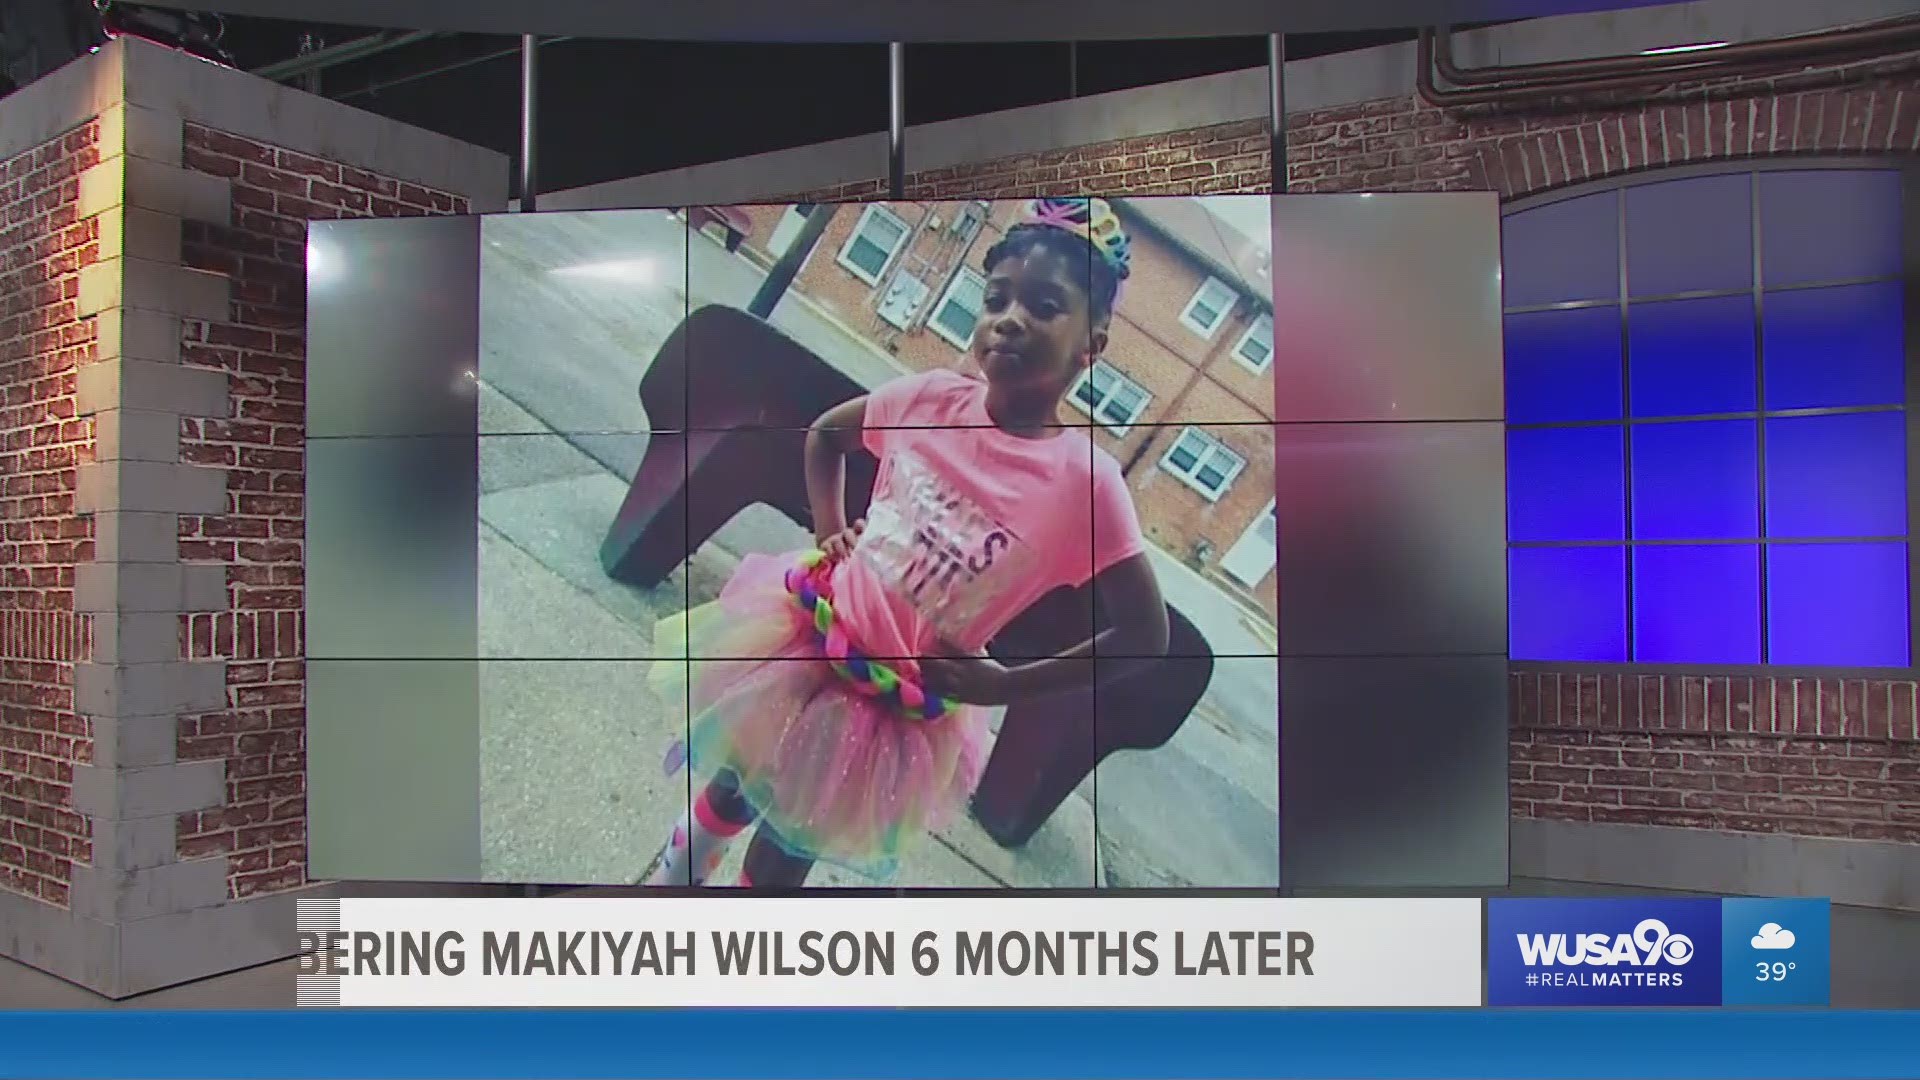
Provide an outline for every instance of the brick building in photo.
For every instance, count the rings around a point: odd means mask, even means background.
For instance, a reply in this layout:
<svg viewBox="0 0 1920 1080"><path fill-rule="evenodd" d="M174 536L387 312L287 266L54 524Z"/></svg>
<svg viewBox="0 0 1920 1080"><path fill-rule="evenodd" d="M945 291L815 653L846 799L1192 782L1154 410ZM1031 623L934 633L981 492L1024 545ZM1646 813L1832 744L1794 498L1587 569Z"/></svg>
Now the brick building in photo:
<svg viewBox="0 0 1920 1080"><path fill-rule="evenodd" d="M1116 306L1108 348L1069 394L1060 422L1093 426L1097 443L1121 463L1149 540L1274 619L1277 615L1272 451L1273 329L1265 199L1231 196L1209 201L1178 197L1112 200L1132 240L1133 270ZM967 347L984 296L983 258L1017 216L1020 202L981 200L873 202L840 207L795 280L793 290L910 370L970 368ZM768 264L790 245L812 204L746 207L743 254Z"/></svg>

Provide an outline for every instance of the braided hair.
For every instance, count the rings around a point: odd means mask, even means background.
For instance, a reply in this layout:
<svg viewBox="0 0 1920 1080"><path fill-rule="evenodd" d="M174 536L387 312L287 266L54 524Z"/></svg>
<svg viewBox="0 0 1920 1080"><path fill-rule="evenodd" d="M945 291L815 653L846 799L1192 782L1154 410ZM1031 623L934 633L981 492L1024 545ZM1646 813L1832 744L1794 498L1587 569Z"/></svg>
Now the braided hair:
<svg viewBox="0 0 1920 1080"><path fill-rule="evenodd" d="M989 272L1006 258L1023 258L1037 250L1046 250L1072 262L1084 262L1088 265L1087 292L1092 320L1097 326L1105 323L1112 314L1121 283L1130 274L1130 244L1112 208L1101 199L1033 199L1023 209L1020 219L985 253L984 268Z"/></svg>

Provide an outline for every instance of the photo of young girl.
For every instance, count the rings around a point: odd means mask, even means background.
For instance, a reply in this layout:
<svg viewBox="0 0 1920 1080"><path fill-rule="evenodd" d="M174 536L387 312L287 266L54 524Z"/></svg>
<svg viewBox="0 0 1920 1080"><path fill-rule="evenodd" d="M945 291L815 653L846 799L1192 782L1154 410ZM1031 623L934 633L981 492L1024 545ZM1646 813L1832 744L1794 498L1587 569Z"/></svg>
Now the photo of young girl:
<svg viewBox="0 0 1920 1080"><path fill-rule="evenodd" d="M961 179L923 178L897 197L520 213L324 230L315 327L326 436L308 438L310 615L316 622L316 847L334 879L378 880L417 863L450 880L654 890L1260 890L1416 880L1496 880L1506 864L1506 545L1496 200L1478 194L973 197ZM477 271L477 336L462 337L462 290L358 268L408 250L420 265ZM392 813L362 813L369 775L424 812L389 830ZM396 435L356 435L371 404Z"/></svg>
<svg viewBox="0 0 1920 1080"><path fill-rule="evenodd" d="M1279 877L1277 574L1268 198L1240 195L1152 199L910 200L497 215L482 222L478 556L480 845L484 879L676 888L1273 888Z"/></svg>
<svg viewBox="0 0 1920 1080"><path fill-rule="evenodd" d="M1115 299L1130 273L1128 238L1110 206L1100 199L1038 199L984 256L985 289L969 352L978 376L941 369L899 378L820 415L807 434L805 467L816 547L782 556L748 555L717 600L681 616L694 661L656 664L661 701L687 701L688 763L705 784L668 838L646 882L652 885L705 885L732 840L754 829L738 885L787 889L803 884L817 861L882 880L897 870L902 849L962 813L987 760L990 737L985 712L1090 681L1095 653L1146 658L1164 654L1168 640L1167 611L1119 463L1080 430L1055 422L1064 397L1106 347ZM1042 595L1091 583L1110 627L1055 656L1008 665L986 656L986 643ZM880 459L874 497L864 520L847 520L845 459L862 450ZM706 662L699 657L741 657L753 660Z"/></svg>

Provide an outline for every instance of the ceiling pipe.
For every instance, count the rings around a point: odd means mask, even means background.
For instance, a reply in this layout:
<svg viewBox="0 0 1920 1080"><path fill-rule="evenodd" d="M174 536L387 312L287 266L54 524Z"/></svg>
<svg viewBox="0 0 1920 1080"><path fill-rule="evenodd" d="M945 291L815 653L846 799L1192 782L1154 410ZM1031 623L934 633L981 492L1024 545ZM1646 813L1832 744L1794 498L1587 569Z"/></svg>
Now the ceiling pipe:
<svg viewBox="0 0 1920 1080"><path fill-rule="evenodd" d="M1782 60L1812 59L1831 54L1920 45L1920 16L1902 17L1796 36L1678 51L1667 51L1531 64L1463 68L1454 63L1452 28L1442 26L1432 33L1436 40L1433 63L1441 80L1459 87L1502 85L1519 82L1570 81L1603 76L1689 70L1704 66L1726 66Z"/></svg>
<svg viewBox="0 0 1920 1080"><path fill-rule="evenodd" d="M414 31L375 34L355 39L255 69L251 73L272 80L281 81L380 54L440 36L438 32Z"/></svg>
<svg viewBox="0 0 1920 1080"><path fill-rule="evenodd" d="M1580 78L1535 79L1459 89L1441 88L1436 81L1438 35L1433 30L1422 30L1419 35L1416 86L1419 96L1430 105L1443 108L1534 102L1542 98L1656 88L1694 79L1736 76L1750 77L1791 72L1813 63L1872 59L1920 45L1920 23L1908 28L1906 38L1895 35L1821 46L1812 52L1775 49L1729 58L1723 55L1736 46L1713 50L1709 53L1657 54L1643 58L1657 63ZM1754 43L1773 46L1776 42Z"/></svg>
<svg viewBox="0 0 1920 1080"><path fill-rule="evenodd" d="M333 99L343 101L358 97L374 95L386 90L469 67L521 54L521 45L516 45L469 56L423 70L365 84L329 94ZM564 36L540 39L542 48L574 41L575 37Z"/></svg>

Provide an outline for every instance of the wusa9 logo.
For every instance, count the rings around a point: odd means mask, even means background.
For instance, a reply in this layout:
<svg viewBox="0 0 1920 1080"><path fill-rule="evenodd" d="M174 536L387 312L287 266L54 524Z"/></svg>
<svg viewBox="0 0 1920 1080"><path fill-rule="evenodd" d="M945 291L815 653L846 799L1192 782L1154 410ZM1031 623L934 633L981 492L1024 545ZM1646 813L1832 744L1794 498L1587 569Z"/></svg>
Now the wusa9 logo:
<svg viewBox="0 0 1920 1080"><path fill-rule="evenodd" d="M1527 1005L1620 1004L1717 1005L1721 979L1719 909L1717 900L1490 900L1488 911L1489 1004Z"/></svg>
<svg viewBox="0 0 1920 1080"><path fill-rule="evenodd" d="M1613 935L1602 933L1563 934L1517 934L1522 963L1530 967L1564 966L1569 967L1615 967L1621 965L1647 968L1665 963L1679 969L1693 959L1696 949L1690 937L1672 932L1662 920L1651 918L1639 922L1630 933ZM1670 978L1680 980L1681 972L1673 971Z"/></svg>

